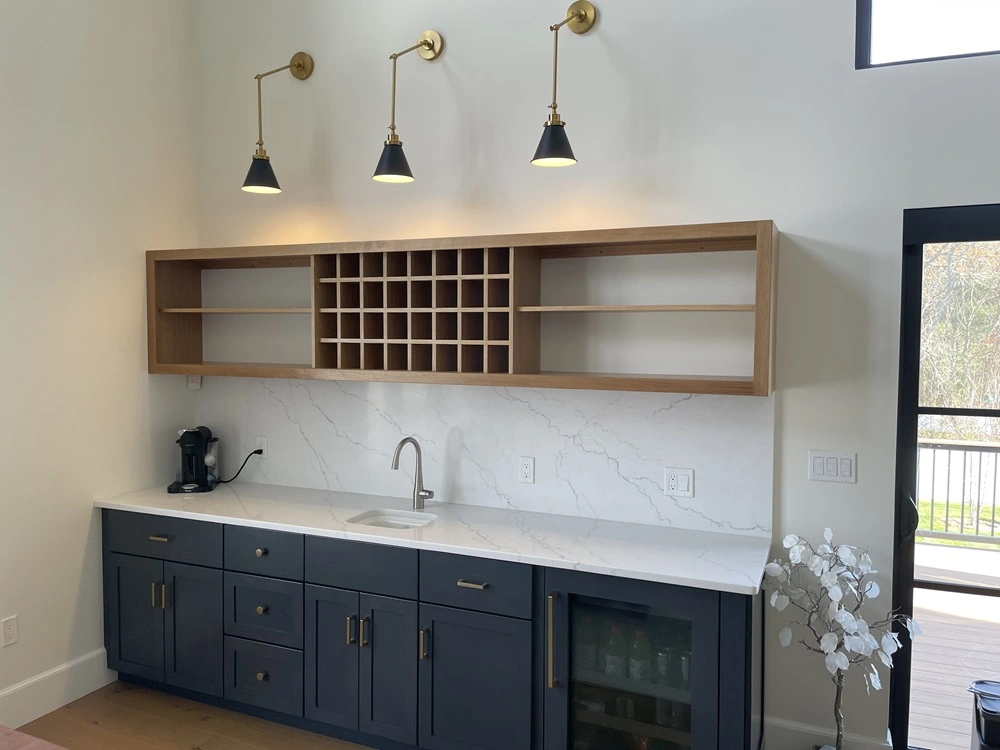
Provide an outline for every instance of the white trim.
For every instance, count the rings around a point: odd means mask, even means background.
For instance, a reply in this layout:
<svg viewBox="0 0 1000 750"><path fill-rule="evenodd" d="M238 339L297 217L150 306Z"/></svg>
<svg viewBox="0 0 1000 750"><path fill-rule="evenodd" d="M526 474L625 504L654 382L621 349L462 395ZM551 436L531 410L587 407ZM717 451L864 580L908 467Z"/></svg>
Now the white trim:
<svg viewBox="0 0 1000 750"><path fill-rule="evenodd" d="M106 652L104 648L99 648L0 691L0 725L16 728L32 721L116 680L118 674L106 668Z"/></svg>
<svg viewBox="0 0 1000 750"><path fill-rule="evenodd" d="M804 750L825 744L833 745L834 732L827 728L774 717L765 716L765 745L768 750ZM845 733L845 744L852 750L884 750L892 746L888 741L888 734L882 741L877 738L854 734Z"/></svg>

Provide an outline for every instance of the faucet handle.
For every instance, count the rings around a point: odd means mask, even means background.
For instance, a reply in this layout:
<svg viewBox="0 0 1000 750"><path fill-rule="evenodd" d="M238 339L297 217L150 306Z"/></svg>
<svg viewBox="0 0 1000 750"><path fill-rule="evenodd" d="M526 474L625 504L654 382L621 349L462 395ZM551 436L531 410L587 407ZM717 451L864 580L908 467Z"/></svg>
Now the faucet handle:
<svg viewBox="0 0 1000 750"><path fill-rule="evenodd" d="M425 500L434 498L434 493L432 490L422 489L418 493L421 498Z"/></svg>

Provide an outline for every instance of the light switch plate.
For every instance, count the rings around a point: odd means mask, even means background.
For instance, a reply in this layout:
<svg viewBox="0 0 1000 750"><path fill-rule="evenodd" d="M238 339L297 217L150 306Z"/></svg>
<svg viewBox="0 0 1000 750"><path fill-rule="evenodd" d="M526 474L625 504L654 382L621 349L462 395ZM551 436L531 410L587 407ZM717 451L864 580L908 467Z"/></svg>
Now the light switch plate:
<svg viewBox="0 0 1000 750"><path fill-rule="evenodd" d="M808 480L841 483L857 483L857 453L852 453L821 451L809 451L808 458Z"/></svg>

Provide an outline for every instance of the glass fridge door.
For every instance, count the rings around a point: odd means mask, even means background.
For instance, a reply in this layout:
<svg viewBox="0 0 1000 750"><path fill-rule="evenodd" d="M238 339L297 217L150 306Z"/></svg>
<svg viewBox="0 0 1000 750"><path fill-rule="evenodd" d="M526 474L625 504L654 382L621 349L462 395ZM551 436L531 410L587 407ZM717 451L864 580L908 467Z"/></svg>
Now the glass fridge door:
<svg viewBox="0 0 1000 750"><path fill-rule="evenodd" d="M570 747L574 750L690 750L692 741L692 693L691 689L693 621L678 618L649 606L633 605L577 595L569 599L569 655Z"/></svg>

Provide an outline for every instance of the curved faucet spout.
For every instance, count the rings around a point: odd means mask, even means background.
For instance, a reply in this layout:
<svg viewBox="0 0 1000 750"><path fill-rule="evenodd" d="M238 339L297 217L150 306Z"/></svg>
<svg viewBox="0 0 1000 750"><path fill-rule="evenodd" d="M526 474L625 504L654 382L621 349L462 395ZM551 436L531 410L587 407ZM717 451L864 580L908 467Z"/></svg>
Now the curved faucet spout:
<svg viewBox="0 0 1000 750"><path fill-rule="evenodd" d="M414 477L413 506L414 510L423 510L425 506L425 501L434 497L434 492L424 488L423 484L422 461L422 453L419 443L412 437L404 437L397 445L394 452L391 469L398 470L401 452L405 445L412 444L416 457L416 464Z"/></svg>

